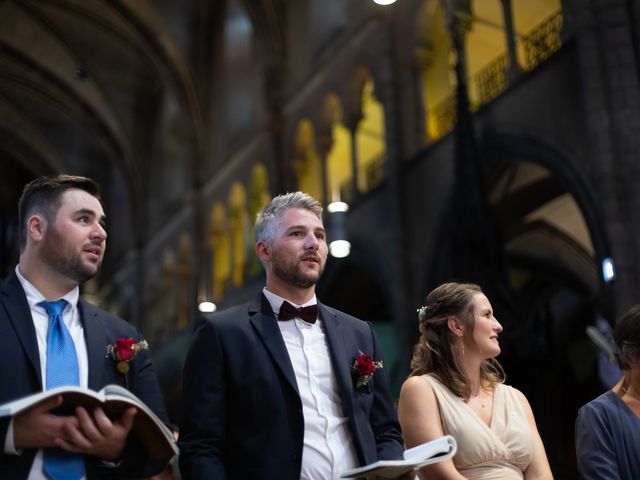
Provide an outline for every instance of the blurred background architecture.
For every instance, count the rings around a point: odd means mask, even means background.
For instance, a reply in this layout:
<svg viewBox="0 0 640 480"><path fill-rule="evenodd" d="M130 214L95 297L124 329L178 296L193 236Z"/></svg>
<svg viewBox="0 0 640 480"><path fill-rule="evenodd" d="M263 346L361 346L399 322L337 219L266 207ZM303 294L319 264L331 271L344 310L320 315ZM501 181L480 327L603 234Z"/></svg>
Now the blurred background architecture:
<svg viewBox="0 0 640 480"><path fill-rule="evenodd" d="M173 421L177 421L182 363L201 302L205 309L221 308L250 298L263 286L263 272L253 252L253 218L265 201L278 193L301 189L334 206L325 218L331 240L349 241L350 249L330 259L317 294L324 302L372 322L382 339L395 392L405 377L417 329L416 310L431 287L448 279L470 279L483 284L504 327L501 358L511 382L530 398L556 478L576 479L572 424L578 407L603 391L610 379L604 375L607 363L584 331L591 325L611 325L618 314L639 300L640 269L640 0L400 0L387 7L363 0L0 0L0 273L7 274L17 262L17 200L25 183L42 174L68 173L91 176L103 185L109 235L106 259L100 275L85 287L82 295L138 325L149 339Z"/></svg>

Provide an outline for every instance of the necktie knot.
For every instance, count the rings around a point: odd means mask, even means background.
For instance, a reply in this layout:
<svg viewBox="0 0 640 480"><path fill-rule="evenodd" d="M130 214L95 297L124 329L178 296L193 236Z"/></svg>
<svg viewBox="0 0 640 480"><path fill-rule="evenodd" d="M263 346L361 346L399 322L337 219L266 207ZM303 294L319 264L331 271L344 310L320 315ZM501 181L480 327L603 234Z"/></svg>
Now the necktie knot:
<svg viewBox="0 0 640 480"><path fill-rule="evenodd" d="M278 317L279 320L290 320L297 317L300 318L309 323L315 323L318 316L318 308L317 304L304 307L296 307L285 300L279 310Z"/></svg>
<svg viewBox="0 0 640 480"><path fill-rule="evenodd" d="M42 301L36 304L43 307L47 313L49 317L61 315L64 309L68 303L65 299L54 301Z"/></svg>

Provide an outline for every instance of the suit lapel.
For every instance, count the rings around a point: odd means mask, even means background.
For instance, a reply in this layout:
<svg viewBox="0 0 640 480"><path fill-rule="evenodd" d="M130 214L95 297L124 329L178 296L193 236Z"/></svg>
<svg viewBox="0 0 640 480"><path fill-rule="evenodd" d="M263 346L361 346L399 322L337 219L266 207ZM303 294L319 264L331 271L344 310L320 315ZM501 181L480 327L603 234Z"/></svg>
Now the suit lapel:
<svg viewBox="0 0 640 480"><path fill-rule="evenodd" d="M261 295L249 304L249 310L250 322L271 356L274 362L292 387L299 394L297 383L291 361L279 328L268 301L264 295L260 294Z"/></svg>
<svg viewBox="0 0 640 480"><path fill-rule="evenodd" d="M102 386L102 381L106 352L106 347L108 339L104 323L100 319L100 311L95 307L89 303L79 299L78 307L84 330L84 335L86 340L88 360L88 388L95 390L99 390Z"/></svg>
<svg viewBox="0 0 640 480"><path fill-rule="evenodd" d="M346 414L351 415L352 409L353 391L351 375L351 368L356 352L347 351L346 342L344 336L344 330L341 326L340 320L336 312L330 310L324 305L319 303L319 312L326 331L333 367Z"/></svg>
<svg viewBox="0 0 640 480"><path fill-rule="evenodd" d="M2 293L0 297L0 301L6 309L9 320L13 325L19 340L32 366L37 374L37 379L42 389L42 376L35 328L29 305L25 294L14 271L2 287Z"/></svg>

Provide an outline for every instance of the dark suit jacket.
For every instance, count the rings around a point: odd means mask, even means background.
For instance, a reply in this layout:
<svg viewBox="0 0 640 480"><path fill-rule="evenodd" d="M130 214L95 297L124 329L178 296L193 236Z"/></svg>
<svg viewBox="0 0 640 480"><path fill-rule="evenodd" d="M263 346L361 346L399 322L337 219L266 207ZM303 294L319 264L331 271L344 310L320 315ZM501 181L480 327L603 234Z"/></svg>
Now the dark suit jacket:
<svg viewBox="0 0 640 480"><path fill-rule="evenodd" d="M25 293L14 271L0 288L0 363L2 370L0 385L0 404L43 390L40 363L35 329ZM88 356L89 369L88 388L98 390L108 384L125 385L124 376L117 372L114 360L106 357L106 347L110 344L115 345L117 338L131 338L142 339L140 332L127 322L107 313L80 299L78 306L83 324ZM144 476L148 473L155 473L164 467L164 462L151 464L132 433L125 449L125 456L118 468L105 468L95 458L87 456L86 469L88 479L119 478L135 478ZM143 350L130 362L129 389L144 402L163 420L167 419L161 394L148 352ZM26 479L36 451L27 449L20 456L4 454L4 445L9 419L4 417L0 422L0 478Z"/></svg>
<svg viewBox="0 0 640 480"><path fill-rule="evenodd" d="M261 295L253 302L224 311L203 322L198 329L187 357L183 377L183 415L179 443L181 449L180 466L184 480L205 479L300 479L304 424L301 403L293 368L280 331L268 300ZM360 351L380 361L381 353L370 324L323 305L319 305L321 318L324 323L337 384L356 447L359 462L363 465L377 460L402 458L402 440L394 406L389 393L384 369L376 370L368 391L362 392L355 389L351 371L355 357Z"/></svg>

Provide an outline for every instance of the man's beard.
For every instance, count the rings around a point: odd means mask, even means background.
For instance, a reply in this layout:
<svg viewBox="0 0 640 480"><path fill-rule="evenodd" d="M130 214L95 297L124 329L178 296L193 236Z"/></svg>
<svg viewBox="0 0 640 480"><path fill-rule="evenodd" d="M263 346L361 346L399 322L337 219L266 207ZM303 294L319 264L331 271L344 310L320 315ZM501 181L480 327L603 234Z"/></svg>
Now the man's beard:
<svg viewBox="0 0 640 480"><path fill-rule="evenodd" d="M303 289L309 288L316 284L323 272L322 266L317 276L306 274L302 272L299 266L299 263L289 263L285 260L276 252L272 250L271 261L271 267L274 274L283 281L293 286Z"/></svg>
<svg viewBox="0 0 640 480"><path fill-rule="evenodd" d="M56 228L50 225L46 232L42 246L41 251L42 260L59 273L81 284L93 277L97 273L101 262L96 265L94 269L82 262L81 253L76 254L64 237L60 234Z"/></svg>

